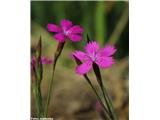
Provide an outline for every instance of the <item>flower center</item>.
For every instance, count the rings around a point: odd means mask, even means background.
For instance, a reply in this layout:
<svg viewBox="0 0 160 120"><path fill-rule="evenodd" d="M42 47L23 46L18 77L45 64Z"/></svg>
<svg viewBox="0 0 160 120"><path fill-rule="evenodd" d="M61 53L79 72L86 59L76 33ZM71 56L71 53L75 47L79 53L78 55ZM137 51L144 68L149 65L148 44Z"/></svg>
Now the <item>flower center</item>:
<svg viewBox="0 0 160 120"><path fill-rule="evenodd" d="M63 30L63 33L66 35L68 35L69 31L68 33L68 30Z"/></svg>
<svg viewBox="0 0 160 120"><path fill-rule="evenodd" d="M94 53L93 53L90 55L89 56L92 61L96 61L97 57L98 56Z"/></svg>

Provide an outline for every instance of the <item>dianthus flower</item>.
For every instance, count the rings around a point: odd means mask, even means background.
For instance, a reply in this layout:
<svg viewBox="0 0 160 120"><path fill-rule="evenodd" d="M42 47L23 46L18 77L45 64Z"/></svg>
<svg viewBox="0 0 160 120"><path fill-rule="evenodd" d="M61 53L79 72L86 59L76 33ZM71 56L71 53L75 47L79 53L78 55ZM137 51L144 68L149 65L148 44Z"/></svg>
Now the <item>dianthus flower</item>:
<svg viewBox="0 0 160 120"><path fill-rule="evenodd" d="M52 37L55 39L60 42L66 42L64 41L68 38L72 40L74 42L76 42L82 40L82 38L81 34L83 33L83 29L78 25L75 25L73 26L72 22L68 20L61 20L60 25L60 27L54 24L48 24L47 27L49 32L52 32L57 33Z"/></svg>
<svg viewBox="0 0 160 120"><path fill-rule="evenodd" d="M95 41L91 41L93 42L89 42L85 47L85 52L79 51L75 51L72 55L76 57L78 59L83 62L82 64L76 67L76 73L80 74L81 75L88 73L91 69L92 68L92 64L95 63L101 68L107 68L111 67L114 63L114 60L112 56L116 51L116 48L114 46L110 45L104 45L106 46L102 49L99 48L99 44Z"/></svg>

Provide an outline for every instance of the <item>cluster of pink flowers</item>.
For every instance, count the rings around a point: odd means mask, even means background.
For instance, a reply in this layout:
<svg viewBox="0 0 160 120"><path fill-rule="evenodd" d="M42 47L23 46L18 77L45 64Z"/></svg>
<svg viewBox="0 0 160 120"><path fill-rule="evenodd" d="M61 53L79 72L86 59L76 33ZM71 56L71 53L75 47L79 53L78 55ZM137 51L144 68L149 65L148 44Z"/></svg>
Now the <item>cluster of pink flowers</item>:
<svg viewBox="0 0 160 120"><path fill-rule="evenodd" d="M34 56L31 58L31 73L33 73L33 79L38 82L35 82L35 83L37 87L35 88L37 92L33 93L35 94L35 101L37 105L38 103L38 107L36 107L38 117L45 115L47 117L49 105L52 93L52 88L53 84L49 84L49 88L45 107L43 107L43 101L39 101L40 99L42 100L40 85L43 78L43 69L42 64L51 64L54 62L53 66L52 77L51 81L48 83L53 83L54 73L56 64L59 57L60 56L65 44L67 39L69 39L74 42L77 42L82 40L82 36L83 30L80 25L73 25L71 21L67 20L61 20L60 25L60 26L51 23L47 25L47 27L48 31L54 33L53 38L59 42L56 51L54 55L54 59L53 60L47 57L41 56L42 50L42 43L41 36L39 42L36 48L39 58L38 58ZM96 94L100 101L101 102L97 101L96 104L96 109L100 112L105 108L104 104L96 91L93 86L92 83L86 74L93 68L94 71L99 85L103 94L104 99L108 109L104 109L107 113L109 109L110 114L109 118L110 117L116 118L110 109L110 105L108 108L108 103L106 98L105 96L105 92L103 88L103 84L99 68L108 68L112 66L115 62L113 58L113 56L117 50L114 46L110 45L105 45L105 47L104 48L100 48L99 44L95 41L90 41L88 37L88 42L84 47L84 52L79 50L74 51L71 55L76 61L78 65L75 70L77 74L82 75L86 78L87 82L89 83ZM42 109L45 108L44 110Z"/></svg>
<svg viewBox="0 0 160 120"><path fill-rule="evenodd" d="M92 68L92 64L95 63L101 68L108 68L112 66L115 62L112 56L116 51L116 49L115 47L111 45L107 45L103 48L101 49L96 41L94 41L87 43L88 44L84 47L85 51L86 52L78 51L73 52L72 56L73 55L81 61L83 62L82 64L76 67L76 73L80 74L81 75L88 73L91 69ZM66 42L64 41L68 38L75 42L82 40L82 36L83 30L79 25L73 25L71 21L67 20L61 20L60 25L60 27L54 24L48 24L48 26L47 27L49 32L52 32L57 33L52 37L56 40L60 42Z"/></svg>

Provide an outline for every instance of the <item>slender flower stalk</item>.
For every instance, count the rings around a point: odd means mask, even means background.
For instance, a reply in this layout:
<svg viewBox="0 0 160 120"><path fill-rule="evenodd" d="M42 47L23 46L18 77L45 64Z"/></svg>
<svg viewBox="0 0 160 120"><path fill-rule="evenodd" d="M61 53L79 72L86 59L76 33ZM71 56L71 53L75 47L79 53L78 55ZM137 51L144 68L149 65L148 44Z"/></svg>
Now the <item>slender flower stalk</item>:
<svg viewBox="0 0 160 120"><path fill-rule="evenodd" d="M36 110L37 116L38 118L43 117L44 113L44 109L42 97L41 90L41 82L43 78L43 65L46 64L52 64L53 62L53 60L44 56L41 55L42 51L42 41L40 36L40 39L36 48L36 52L35 56L32 56L31 61L31 71L33 74L35 78L34 82L33 80L33 85L32 89L33 91L32 90L34 97L36 106Z"/></svg>
<svg viewBox="0 0 160 120"><path fill-rule="evenodd" d="M105 102L108 108L110 115L113 120L117 120L117 117L113 109L113 106L110 99L108 94L104 86L101 75L100 70L97 64L95 62L93 65L93 69L96 76L98 82L100 86L101 90L103 94L103 96L105 100ZM106 96L107 93L107 98Z"/></svg>
<svg viewBox="0 0 160 120"><path fill-rule="evenodd" d="M36 83L34 87L35 99L36 104L38 105L37 110L38 117L42 117L43 115L43 106L42 102L41 87L41 83L43 76L43 67L41 61L40 63L41 58L42 48L42 43L41 36L38 43L38 44L36 48L36 57L34 57L36 58L32 57L32 61L31 61L33 66L35 69ZM35 61L33 60L35 59Z"/></svg>
<svg viewBox="0 0 160 120"><path fill-rule="evenodd" d="M58 59L63 49L65 42L59 42L57 48L57 49L54 56L54 60L53 64L52 75L51 79L49 83L49 90L47 96L47 101L45 107L44 116L47 117L49 104L50 104L50 100L52 95L52 89L54 76L56 65Z"/></svg>
<svg viewBox="0 0 160 120"><path fill-rule="evenodd" d="M103 107L100 102L101 101L97 100L95 106L96 109L102 117L106 120L111 120L109 116L106 116L105 112L103 111ZM107 115L108 115L108 114L107 113Z"/></svg>

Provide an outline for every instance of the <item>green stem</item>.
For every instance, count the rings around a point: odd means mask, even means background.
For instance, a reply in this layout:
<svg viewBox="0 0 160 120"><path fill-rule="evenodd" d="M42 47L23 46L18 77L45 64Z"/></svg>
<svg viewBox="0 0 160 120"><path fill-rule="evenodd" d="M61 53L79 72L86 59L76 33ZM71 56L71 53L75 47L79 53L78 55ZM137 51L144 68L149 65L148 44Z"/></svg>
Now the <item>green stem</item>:
<svg viewBox="0 0 160 120"><path fill-rule="evenodd" d="M33 86L33 91L32 91L34 96L36 107L36 113L38 117L40 114L38 102L37 97L36 86Z"/></svg>
<svg viewBox="0 0 160 120"><path fill-rule="evenodd" d="M117 119L115 112L114 112L112 104L109 103L112 102L108 99L107 98L110 98L108 97L106 98L104 86L103 83L101 75L100 70L97 64L95 63L94 62L93 67L94 71L96 76L96 78L98 82L100 87L103 94L103 96L109 111L112 119L114 120L118 120ZM108 96L108 94L106 95ZM106 92L107 94L107 91Z"/></svg>
<svg viewBox="0 0 160 120"><path fill-rule="evenodd" d="M33 84L33 93L35 101L36 107L36 111L37 117L40 117L40 110L39 105L39 101L37 93L38 80L37 71L35 67L34 66L33 70L35 77L35 84Z"/></svg>
<svg viewBox="0 0 160 120"><path fill-rule="evenodd" d="M107 114L105 114L108 119L110 120L110 118L108 114L109 114L108 110L107 109L103 103L101 99L101 98L92 84L90 80L86 74L84 76L87 81L96 95L99 101L103 107L106 113Z"/></svg>
<svg viewBox="0 0 160 120"><path fill-rule="evenodd" d="M43 109L42 98L40 86L40 83L42 79L42 77L40 78L39 72L40 71L34 68L35 82L34 86L33 87L33 91L36 107L37 117L40 117L38 118L43 117Z"/></svg>
<svg viewBox="0 0 160 120"><path fill-rule="evenodd" d="M117 120L118 120L116 113L114 111L113 105L110 98L108 93L104 86L103 87L104 95L106 96L108 101L108 105L110 106L111 110L111 111L113 114L114 119Z"/></svg>
<svg viewBox="0 0 160 120"><path fill-rule="evenodd" d="M42 97L41 92L40 85L38 85L37 92L38 101L40 112L40 117L43 117L43 110Z"/></svg>
<svg viewBox="0 0 160 120"><path fill-rule="evenodd" d="M103 93L104 98L108 107L113 119L116 120L117 120L117 117L113 109L113 105L112 104L108 94L104 87L103 83L102 81L102 85L101 89ZM107 93L107 97L106 99L106 95ZM105 93L105 91L106 91L106 92Z"/></svg>
<svg viewBox="0 0 160 120"><path fill-rule="evenodd" d="M54 77L55 69L57 61L63 49L65 43L59 43L56 51L54 57L53 68L52 75L51 79L49 83L49 90L47 96L47 100L44 113L44 116L47 117L49 104L50 104L50 101L52 94L53 81Z"/></svg>
<svg viewBox="0 0 160 120"><path fill-rule="evenodd" d="M35 81L33 85L33 92L36 106L37 117L39 118L44 116L43 115L44 110L42 101L41 88L41 82L43 78L43 66L41 62L42 45L42 42L41 35L38 43L36 47L36 63L37 64L33 65L33 70L35 77Z"/></svg>

